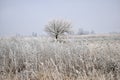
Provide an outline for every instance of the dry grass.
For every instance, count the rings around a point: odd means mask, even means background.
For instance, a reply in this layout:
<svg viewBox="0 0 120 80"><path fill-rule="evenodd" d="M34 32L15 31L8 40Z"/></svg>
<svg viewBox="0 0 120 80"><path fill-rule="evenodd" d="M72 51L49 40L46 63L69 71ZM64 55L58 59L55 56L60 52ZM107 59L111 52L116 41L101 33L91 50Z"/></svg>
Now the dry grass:
<svg viewBox="0 0 120 80"><path fill-rule="evenodd" d="M94 36L90 37L80 37L76 39L69 39L61 43L57 42L53 42L52 39L48 38L40 37L1 37L0 40L0 80L120 80L120 38L117 36L113 35L105 37L100 37Z"/></svg>

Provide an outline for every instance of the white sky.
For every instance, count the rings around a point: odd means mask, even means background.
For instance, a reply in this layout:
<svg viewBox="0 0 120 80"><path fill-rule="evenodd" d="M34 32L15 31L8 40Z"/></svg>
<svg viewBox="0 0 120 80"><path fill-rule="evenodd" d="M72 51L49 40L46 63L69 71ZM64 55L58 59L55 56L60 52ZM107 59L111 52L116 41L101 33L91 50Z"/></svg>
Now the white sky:
<svg viewBox="0 0 120 80"><path fill-rule="evenodd" d="M93 30L97 33L117 32L120 32L120 0L0 0L0 34L3 35L12 35L18 33L25 35L31 35L33 31L39 34L44 34L44 27L50 19L61 18L71 20L73 24L73 30L76 31L80 28L82 28L85 30Z"/></svg>

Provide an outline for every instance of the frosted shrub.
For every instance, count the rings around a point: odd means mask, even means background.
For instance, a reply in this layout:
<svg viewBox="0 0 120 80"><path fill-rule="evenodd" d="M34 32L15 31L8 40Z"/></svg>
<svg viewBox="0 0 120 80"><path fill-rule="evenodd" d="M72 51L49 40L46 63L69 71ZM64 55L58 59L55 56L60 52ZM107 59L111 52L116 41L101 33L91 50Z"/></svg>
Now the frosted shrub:
<svg viewBox="0 0 120 80"><path fill-rule="evenodd" d="M70 42L66 39L66 43L54 42L50 42L53 40L52 39L37 37L16 37L0 38L0 80L30 80L28 79L35 80L119 80L120 78L120 40L119 38L115 36L111 36L112 38L107 37L101 38L103 37L81 38L76 41L74 38L74 40Z"/></svg>

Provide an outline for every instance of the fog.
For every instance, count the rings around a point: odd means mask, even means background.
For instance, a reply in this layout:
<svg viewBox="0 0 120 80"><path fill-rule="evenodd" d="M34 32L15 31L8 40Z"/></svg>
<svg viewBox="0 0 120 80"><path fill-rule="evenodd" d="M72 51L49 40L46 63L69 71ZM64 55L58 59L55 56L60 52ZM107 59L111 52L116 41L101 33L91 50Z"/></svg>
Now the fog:
<svg viewBox="0 0 120 80"><path fill-rule="evenodd" d="M44 29L45 25L47 24L49 20L56 19L64 19L71 20L74 32L78 32L76 31L80 28L84 28L82 29L89 31L93 30L97 33L103 33L116 32L120 32L120 0L0 0L0 35L13 35L17 34L26 35L31 35L33 31L34 32L38 34L43 35L45 34Z"/></svg>

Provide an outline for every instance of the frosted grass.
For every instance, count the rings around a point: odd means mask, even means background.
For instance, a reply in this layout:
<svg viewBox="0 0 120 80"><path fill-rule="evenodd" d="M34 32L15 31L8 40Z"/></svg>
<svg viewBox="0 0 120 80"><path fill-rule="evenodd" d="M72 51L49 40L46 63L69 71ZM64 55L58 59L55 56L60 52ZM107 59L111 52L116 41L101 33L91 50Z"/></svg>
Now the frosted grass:
<svg viewBox="0 0 120 80"><path fill-rule="evenodd" d="M65 41L58 42L52 39L53 38L39 37L7 37L5 38L1 37L0 40L0 80L119 80L120 78L120 40L118 37L114 36L109 36L111 37L105 37L79 38L79 40L73 39L72 40L68 39Z"/></svg>

